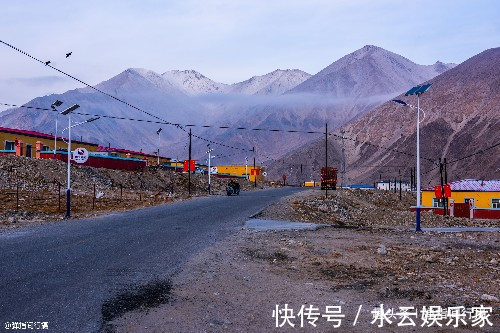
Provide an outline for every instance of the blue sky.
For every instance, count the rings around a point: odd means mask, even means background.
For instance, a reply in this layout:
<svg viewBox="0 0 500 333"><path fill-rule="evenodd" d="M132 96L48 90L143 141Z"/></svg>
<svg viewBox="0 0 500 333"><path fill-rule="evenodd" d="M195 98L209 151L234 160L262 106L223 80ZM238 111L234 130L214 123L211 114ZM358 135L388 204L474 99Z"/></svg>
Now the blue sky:
<svg viewBox="0 0 500 333"><path fill-rule="evenodd" d="M194 69L216 81L227 83L233 83L270 72L276 69L297 68L314 74L341 57L368 44L376 45L404 56L419 64L431 64L438 60L459 63L486 49L500 46L500 0L452 1L427 1L363 0L337 1L315 0L237 1L184 0L102 1L22 1L0 0L3 15L0 21L0 39L43 59L51 60L55 66L93 84L103 81L130 67L142 67L161 73L173 69ZM0 44L0 103L23 103L35 97L76 88L80 85ZM67 60L63 54L71 50L74 54Z"/></svg>

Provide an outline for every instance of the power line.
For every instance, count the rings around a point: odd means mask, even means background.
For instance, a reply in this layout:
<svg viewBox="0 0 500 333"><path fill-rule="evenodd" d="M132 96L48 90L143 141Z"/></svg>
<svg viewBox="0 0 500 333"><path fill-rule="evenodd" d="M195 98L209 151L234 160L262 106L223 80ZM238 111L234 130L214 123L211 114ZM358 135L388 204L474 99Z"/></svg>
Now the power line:
<svg viewBox="0 0 500 333"><path fill-rule="evenodd" d="M49 67L66 76L98 92L130 107L161 121L163 121L160 124L172 125L182 130L187 133L187 132L182 125L169 122L151 113L133 105L117 97L107 93L85 82L84 81L53 66L49 62L45 62L18 48L10 44L0 40L1 43L42 64L47 67ZM313 131L287 130L270 129L238 127L233 129L244 130L263 131L296 133L319 134L327 134L323 132ZM218 142L194 135L194 136L207 142L233 149L238 149L244 151L249 151L249 149L240 148L223 144ZM414 156L416 155L372 144L368 142L363 143L379 148L410 156ZM201 127L209 128L211 127L223 129L229 129L232 127L226 126L222 126L202 125ZM331 135L360 143L357 139L350 138L332 133L328 133ZM124 119L126 118L113 117L109 116L107 118L120 119ZM423 158L425 160L435 163L433 159ZM197 125L190 124L185 127L193 127ZM143 120L135 120L138 121L145 121Z"/></svg>
<svg viewBox="0 0 500 333"><path fill-rule="evenodd" d="M80 112L71 112L74 114L97 117L113 119L118 120L125 120L141 122L157 124L172 125L177 127L187 133L182 124L177 124L161 121L157 121L142 119L123 117L113 116L107 115L95 114ZM250 149L241 148L228 145L208 139L193 134L192 136L205 141L218 145L229 148L234 149L245 151L253 151ZM49 111L53 112L57 112L56 110L45 108L29 106L19 105L4 103L0 103L0 105L10 106L15 107L20 107L29 109Z"/></svg>
<svg viewBox="0 0 500 333"><path fill-rule="evenodd" d="M451 164L467 159L476 155L481 154L485 152L498 146L500 146L500 142L497 143L484 149L482 149L472 154L459 158L449 162L447 162L447 165ZM425 174L427 174L436 169L440 166L439 165L427 171Z"/></svg>
<svg viewBox="0 0 500 333"><path fill-rule="evenodd" d="M403 154L409 156L416 157L416 155L414 154L402 151L392 148L385 147L371 143L366 141L362 142L354 138L351 138L333 133L329 133L329 135L335 136L339 139L346 139L354 142L360 144L364 144L375 147L381 149L388 150L396 153ZM421 157L423 159L435 164L434 160L429 158Z"/></svg>
<svg viewBox="0 0 500 333"><path fill-rule="evenodd" d="M46 62L39 59L16 47L1 40L0 42L9 47L19 52L40 63L53 69L66 76L71 78L100 93L141 112L163 122L161 124L172 125L182 130L187 133L187 131L180 124L176 124L165 120L151 113L133 105L117 97L107 93L87 83L82 80L55 67ZM238 148L220 143L207 139L197 136L198 138L217 145L224 146L228 148L247 150L247 149Z"/></svg>
<svg viewBox="0 0 500 333"><path fill-rule="evenodd" d="M74 76L63 71L37 58L18 48L1 40L0 42L9 47L29 57L30 58L39 62L45 66L53 69L66 76L71 78L84 85L96 91L113 99L130 107L148 115L152 117L160 120L167 124L172 125L176 125L163 119L149 112L135 106L117 97L107 93L79 79Z"/></svg>

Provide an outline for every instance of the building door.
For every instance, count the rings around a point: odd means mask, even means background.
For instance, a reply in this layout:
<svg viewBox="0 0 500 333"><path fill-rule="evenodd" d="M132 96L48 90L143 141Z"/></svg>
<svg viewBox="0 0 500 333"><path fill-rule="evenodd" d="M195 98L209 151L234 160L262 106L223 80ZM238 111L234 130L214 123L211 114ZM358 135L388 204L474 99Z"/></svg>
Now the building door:
<svg viewBox="0 0 500 333"><path fill-rule="evenodd" d="M466 203L454 203L454 216L457 217L462 217L469 218L470 216L470 207L468 202Z"/></svg>
<svg viewBox="0 0 500 333"><path fill-rule="evenodd" d="M26 146L26 157L32 157L32 145L28 144Z"/></svg>

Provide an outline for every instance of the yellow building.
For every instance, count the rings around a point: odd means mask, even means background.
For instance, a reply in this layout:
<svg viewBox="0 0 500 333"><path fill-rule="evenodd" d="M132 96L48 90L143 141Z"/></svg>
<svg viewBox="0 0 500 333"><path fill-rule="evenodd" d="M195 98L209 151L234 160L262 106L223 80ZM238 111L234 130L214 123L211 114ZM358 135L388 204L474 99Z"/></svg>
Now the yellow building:
<svg viewBox="0 0 500 333"><path fill-rule="evenodd" d="M37 152L42 152L53 151L54 147L54 136L49 134L33 131L0 127L0 155L13 155L31 157L37 157ZM87 149L91 153L98 155L104 155L125 158L133 158L146 160L149 165L157 164L158 159L156 154L151 154L123 149L117 148L99 146L98 144L72 139L72 149L79 147ZM68 143L64 142L62 137L57 137L57 151L67 151ZM160 163L165 164L171 162L169 157L160 156Z"/></svg>
<svg viewBox="0 0 500 333"><path fill-rule="evenodd" d="M0 155L14 155L32 157L36 157L37 141L39 144L38 150L45 151L50 151L54 149L54 136L36 131L32 131L0 127ZM85 148L90 152L95 152L99 149L97 144L76 140L72 140L72 146ZM57 150L67 150L68 144L63 141L61 137L57 137Z"/></svg>
<svg viewBox="0 0 500 333"><path fill-rule="evenodd" d="M248 166L242 165L222 165L217 167L217 174L224 176L244 177L248 175L249 181L254 182L256 177L258 182L264 181L265 177L265 168L261 166L256 166L254 170L253 164Z"/></svg>
<svg viewBox="0 0 500 333"><path fill-rule="evenodd" d="M474 199L474 206L477 208L500 208L500 180L479 180L467 179L451 183L451 198L456 203L468 203L470 199ZM422 189L422 205L426 207L443 207L443 201L435 197L434 187L430 188Z"/></svg>
<svg viewBox="0 0 500 333"><path fill-rule="evenodd" d="M451 207L451 203L456 204L470 203L470 207L474 210L473 216L480 218L500 218L500 180L481 180L468 179L450 183L451 191L451 196L448 201L448 207ZM439 209L444 207L444 199L435 197L434 187L430 187L422 190L422 205L426 208L432 208Z"/></svg>

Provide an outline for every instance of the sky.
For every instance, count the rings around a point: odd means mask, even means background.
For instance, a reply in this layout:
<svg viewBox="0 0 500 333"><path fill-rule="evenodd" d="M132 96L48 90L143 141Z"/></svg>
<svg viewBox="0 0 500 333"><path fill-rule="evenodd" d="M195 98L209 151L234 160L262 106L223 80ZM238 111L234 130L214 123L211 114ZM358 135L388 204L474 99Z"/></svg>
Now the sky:
<svg viewBox="0 0 500 333"><path fill-rule="evenodd" d="M93 85L106 80L130 67L146 68L159 73L175 69L194 69L215 81L226 83L240 82L256 75L262 75L277 69L299 69L314 74L345 55L367 45L376 45L401 55L419 64L431 64L437 61L460 63L486 49L500 46L500 0L447 1L345 0L251 0L175 0L109 1L0 0L2 15L0 22L0 39L42 60L50 60L54 66ZM0 103L23 104L36 97L82 87L82 85L0 43ZM66 59L65 54L71 51L72 55ZM0 111L8 108L0 105Z"/></svg>

